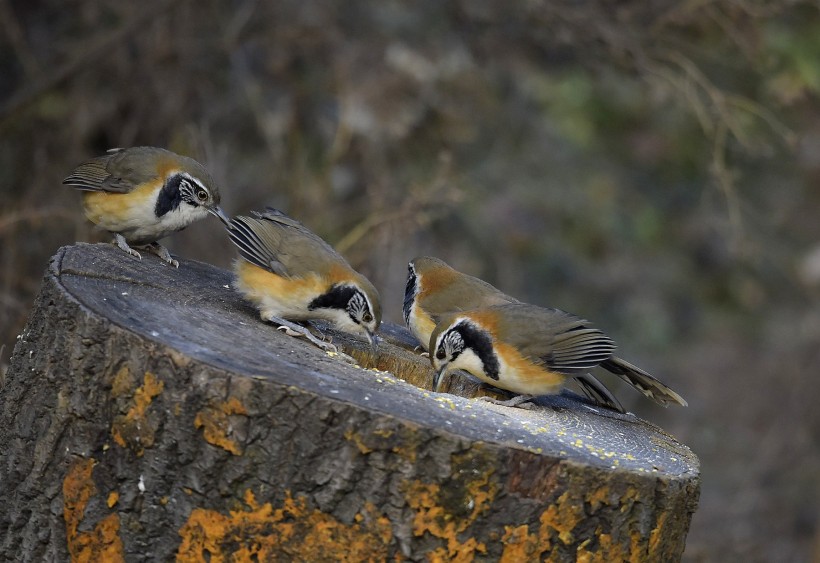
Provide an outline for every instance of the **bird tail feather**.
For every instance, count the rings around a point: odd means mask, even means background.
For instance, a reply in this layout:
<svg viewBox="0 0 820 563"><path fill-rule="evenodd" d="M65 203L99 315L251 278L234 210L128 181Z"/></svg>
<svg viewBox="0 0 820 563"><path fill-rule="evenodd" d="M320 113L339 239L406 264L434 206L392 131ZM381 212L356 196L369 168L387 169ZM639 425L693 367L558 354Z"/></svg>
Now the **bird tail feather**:
<svg viewBox="0 0 820 563"><path fill-rule="evenodd" d="M684 406L688 406L688 404L681 396L664 384L646 372L622 359L613 356L599 365L622 379L646 396L661 405L665 407L672 403Z"/></svg>

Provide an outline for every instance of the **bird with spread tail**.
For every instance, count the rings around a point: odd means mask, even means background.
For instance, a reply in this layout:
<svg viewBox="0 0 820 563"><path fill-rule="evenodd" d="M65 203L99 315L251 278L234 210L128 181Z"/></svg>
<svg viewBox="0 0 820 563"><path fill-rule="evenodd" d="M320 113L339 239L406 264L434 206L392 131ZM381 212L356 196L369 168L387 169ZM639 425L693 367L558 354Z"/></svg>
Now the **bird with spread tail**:
<svg viewBox="0 0 820 563"><path fill-rule="evenodd" d="M288 334L303 336L322 349L336 351L334 346L315 337L307 328L296 323L315 319L326 321L341 331L364 334L375 349L377 342L376 332L381 322L381 308L378 292L368 279L353 269L343 257L321 238L299 222L272 208L268 208L263 212L253 212L254 217L237 216L228 223L229 238L236 246L242 258L235 262L235 287L258 309L263 320L275 323Z"/></svg>
<svg viewBox="0 0 820 563"><path fill-rule="evenodd" d="M193 159L156 147L111 148L106 154L80 164L62 183L83 191L83 205L86 217L93 223L115 235L115 244L130 255L141 258L140 254L132 245L155 254L176 268L180 264L157 241L211 214L227 224L228 219L220 207L220 194L216 183L203 166Z"/></svg>
<svg viewBox="0 0 820 563"><path fill-rule="evenodd" d="M671 404L688 405L681 396L643 370L613 355L617 345L610 338L581 318L561 310L520 303L514 303L451 313L442 317L430 336L430 357L435 371L433 387L438 390L443 376L454 369L463 369L481 380L497 387L521 394L509 402L510 407L534 396L556 393L568 378L575 377L599 366L621 378L647 397L664 406Z"/></svg>
<svg viewBox="0 0 820 563"><path fill-rule="evenodd" d="M430 337L439 321L446 314L478 308L509 304L520 303L517 299L504 293L487 282L454 269L441 259L428 256L414 258L408 265L408 273L403 306L403 314L406 326L426 351L429 347ZM599 404L623 413L623 406L607 387L590 373L580 373L575 376L575 380L587 397Z"/></svg>

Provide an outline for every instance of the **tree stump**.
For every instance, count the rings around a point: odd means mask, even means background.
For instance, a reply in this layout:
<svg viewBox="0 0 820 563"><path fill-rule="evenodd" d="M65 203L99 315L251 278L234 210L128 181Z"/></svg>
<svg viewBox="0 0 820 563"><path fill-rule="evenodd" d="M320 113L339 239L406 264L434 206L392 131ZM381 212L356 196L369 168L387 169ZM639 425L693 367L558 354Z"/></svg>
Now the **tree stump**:
<svg viewBox="0 0 820 563"><path fill-rule="evenodd" d="M568 395L549 397L547 406L531 411L501 407L454 395L427 392L433 375L428 360L413 352L412 336L398 327L386 325L377 355L370 353L364 340L333 333L334 342L364 367L354 366L269 326L230 288L231 274L205 264L182 260L178 271L147 255L139 261L108 245L81 244L61 249L51 262L28 324L19 338L0 395L0 559L23 561L329 561L444 560L669 561L679 559L699 493L699 465L692 452L663 431L637 418L593 407ZM469 381L453 388L461 393L476 391Z"/></svg>

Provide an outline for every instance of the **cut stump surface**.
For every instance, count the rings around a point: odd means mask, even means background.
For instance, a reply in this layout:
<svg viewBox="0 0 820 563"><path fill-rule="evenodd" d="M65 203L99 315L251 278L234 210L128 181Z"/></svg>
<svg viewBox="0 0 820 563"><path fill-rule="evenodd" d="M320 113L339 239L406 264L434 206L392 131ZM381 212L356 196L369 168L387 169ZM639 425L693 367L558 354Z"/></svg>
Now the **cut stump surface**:
<svg viewBox="0 0 820 563"><path fill-rule="evenodd" d="M107 245L77 245L60 249L47 270L44 283L0 390L0 559L22 560L129 561L279 561L493 560L672 561L680 558L699 493L699 465L694 453L658 428L637 418L594 407L570 396L549 397L547 406L528 411L497 406L455 395L430 393L430 362L413 351L414 342L405 330L385 323L378 352L374 356L364 340L326 330L342 351L355 357L361 366L349 364L267 324L231 288L231 273L204 264L182 260L177 271L149 255L138 261ZM467 380L455 384L452 391L474 396L475 385Z"/></svg>

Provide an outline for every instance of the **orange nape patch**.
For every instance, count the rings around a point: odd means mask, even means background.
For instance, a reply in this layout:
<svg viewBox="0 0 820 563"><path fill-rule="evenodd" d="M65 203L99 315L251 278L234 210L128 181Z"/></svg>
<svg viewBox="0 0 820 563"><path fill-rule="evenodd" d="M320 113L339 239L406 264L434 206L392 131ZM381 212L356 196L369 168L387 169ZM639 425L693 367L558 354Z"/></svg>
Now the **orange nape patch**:
<svg viewBox="0 0 820 563"><path fill-rule="evenodd" d="M268 300L272 299L278 302L285 302L285 308L289 305L302 308L314 298L328 289L330 285L315 273L303 278L286 278L259 267L243 259L239 259L235 263L236 285L246 298L258 306L262 305Z"/></svg>
<svg viewBox="0 0 820 563"><path fill-rule="evenodd" d="M389 546L393 539L392 527L388 519L379 513L372 504L365 504L364 510L355 516L355 523L347 525L318 510L309 510L303 497L293 498L288 490L281 508L273 509L271 503L258 504L251 490L246 490L243 498L248 510L232 510L226 515L213 510L198 508L193 510L188 520L179 531L182 541L175 559L179 562L271 561L276 560L309 561L383 561L387 559Z"/></svg>
<svg viewBox="0 0 820 563"><path fill-rule="evenodd" d="M448 286L458 279L462 274L451 268L440 267L424 271L417 279L419 285L419 293L424 294L441 289L443 287Z"/></svg>
<svg viewBox="0 0 820 563"><path fill-rule="evenodd" d="M119 536L120 521L118 515L113 513L102 519L88 532L79 532L79 527L84 517L85 510L91 497L98 492L91 476L96 461L90 458L76 461L70 468L63 482L64 519L66 527L67 548L72 562L92 563L98 561L117 562L124 561L123 552L123 544Z"/></svg>
<svg viewBox="0 0 820 563"><path fill-rule="evenodd" d="M183 172L180 168L179 162L174 158L166 154L161 154L157 156L156 165L157 176L162 179L165 179L177 173Z"/></svg>
<svg viewBox="0 0 820 563"><path fill-rule="evenodd" d="M142 185L128 193L115 193L100 191L83 191L83 201L85 214L88 220L104 229L116 232L145 223L147 219L154 218L154 208L156 197L156 192L164 185L160 178Z"/></svg>
<svg viewBox="0 0 820 563"><path fill-rule="evenodd" d="M485 330L493 334L498 334L498 313L491 310L478 310L470 312L469 319L473 322L478 324Z"/></svg>

